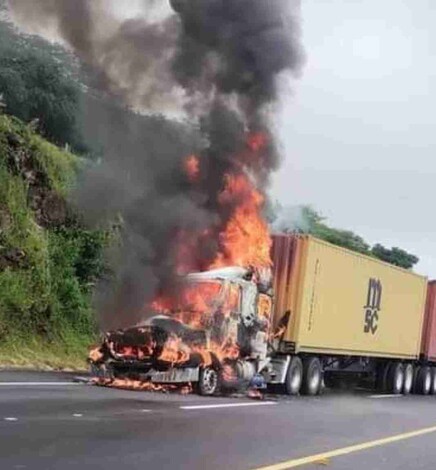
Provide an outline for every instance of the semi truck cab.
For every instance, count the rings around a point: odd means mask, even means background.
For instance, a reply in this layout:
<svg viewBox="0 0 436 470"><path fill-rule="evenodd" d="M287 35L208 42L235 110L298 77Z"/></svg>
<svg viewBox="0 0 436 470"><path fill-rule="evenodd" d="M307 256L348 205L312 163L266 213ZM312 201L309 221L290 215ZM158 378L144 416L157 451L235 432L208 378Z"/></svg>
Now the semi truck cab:
<svg viewBox="0 0 436 470"><path fill-rule="evenodd" d="M122 378L171 384L191 382L202 395L215 394L220 386L233 388L248 384L256 375L269 364L269 341L271 336L272 294L270 272L234 267L189 274L176 283L174 290L168 298L159 299L152 304L150 318L131 328L104 334L103 344L90 360L94 375L105 379Z"/></svg>

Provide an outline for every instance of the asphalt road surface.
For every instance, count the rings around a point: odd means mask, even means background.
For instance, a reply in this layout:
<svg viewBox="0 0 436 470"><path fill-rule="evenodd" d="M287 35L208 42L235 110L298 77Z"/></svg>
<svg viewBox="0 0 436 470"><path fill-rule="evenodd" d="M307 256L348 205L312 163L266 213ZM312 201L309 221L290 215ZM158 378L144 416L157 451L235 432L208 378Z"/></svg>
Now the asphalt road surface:
<svg viewBox="0 0 436 470"><path fill-rule="evenodd" d="M59 374L0 372L0 469L62 470L75 469L142 469L206 469L261 469L279 470L289 468L327 468L339 470L435 469L436 465L436 397L388 397L372 396L369 392L349 393L329 392L318 398L298 398L269 397L262 401L239 398L206 398L168 394L121 391L74 383L71 375Z"/></svg>

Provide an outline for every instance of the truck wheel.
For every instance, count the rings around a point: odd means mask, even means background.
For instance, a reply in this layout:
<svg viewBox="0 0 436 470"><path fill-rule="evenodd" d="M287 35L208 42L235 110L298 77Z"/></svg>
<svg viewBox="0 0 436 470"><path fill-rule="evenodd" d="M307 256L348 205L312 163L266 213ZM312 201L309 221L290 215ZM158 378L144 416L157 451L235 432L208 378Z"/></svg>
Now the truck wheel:
<svg viewBox="0 0 436 470"><path fill-rule="evenodd" d="M432 376L430 368L426 366L422 366L424 367L420 367L416 375L415 388L415 393L422 395L429 395L432 385Z"/></svg>
<svg viewBox="0 0 436 470"><path fill-rule="evenodd" d="M392 362L389 367L387 379L387 391L397 395L401 393L403 389L404 383L404 368L402 363L396 362Z"/></svg>
<svg viewBox="0 0 436 470"><path fill-rule="evenodd" d="M285 388L286 394L291 396L296 395L300 392L303 376L303 363L299 357L294 356L291 359L286 376L285 383Z"/></svg>
<svg viewBox="0 0 436 470"><path fill-rule="evenodd" d="M404 381L402 393L405 395L409 395L411 393L413 385L414 373L414 368L412 364L409 363L404 365Z"/></svg>
<svg viewBox="0 0 436 470"><path fill-rule="evenodd" d="M430 394L432 395L436 395L436 367L431 367L432 384L430 390Z"/></svg>
<svg viewBox="0 0 436 470"><path fill-rule="evenodd" d="M218 371L210 367L205 367L200 369L198 387L198 393L203 396L211 396L215 394L218 390L219 386L219 375Z"/></svg>
<svg viewBox="0 0 436 470"><path fill-rule="evenodd" d="M305 395L314 396L320 393L322 384L322 368L320 360L316 357L309 357L304 360L303 365L303 374L302 393Z"/></svg>

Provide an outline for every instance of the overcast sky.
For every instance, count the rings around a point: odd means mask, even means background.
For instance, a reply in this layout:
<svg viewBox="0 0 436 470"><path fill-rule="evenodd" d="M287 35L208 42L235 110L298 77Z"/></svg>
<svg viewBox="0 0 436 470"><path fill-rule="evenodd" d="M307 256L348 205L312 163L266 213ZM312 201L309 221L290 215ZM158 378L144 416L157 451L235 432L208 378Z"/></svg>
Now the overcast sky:
<svg viewBox="0 0 436 470"><path fill-rule="evenodd" d="M275 181L273 193L283 204L311 203L334 225L356 231L370 242L402 247L418 255L422 259L416 271L436 279L436 203L433 199L436 176L436 1L430 0L302 0L304 42L308 61L302 78L295 84L293 98L287 100L280 121L283 130L286 160Z"/></svg>

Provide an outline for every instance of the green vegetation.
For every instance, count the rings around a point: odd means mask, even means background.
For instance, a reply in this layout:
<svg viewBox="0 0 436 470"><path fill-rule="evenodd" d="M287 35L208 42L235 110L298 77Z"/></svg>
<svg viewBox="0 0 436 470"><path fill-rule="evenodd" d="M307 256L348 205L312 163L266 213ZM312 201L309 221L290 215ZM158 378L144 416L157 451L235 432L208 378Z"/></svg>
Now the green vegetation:
<svg viewBox="0 0 436 470"><path fill-rule="evenodd" d="M52 45L41 39L17 33L9 23L0 22L0 93L3 97L5 110L8 114L13 115L28 123L33 121L44 136L49 140L59 145L69 144L73 149L79 152L85 152L85 147L78 126L77 119L79 115L81 92L81 88L76 76L76 68L74 59L58 46Z"/></svg>
<svg viewBox="0 0 436 470"><path fill-rule="evenodd" d="M106 240L106 234L83 229L77 216L66 204L65 197L73 186L80 163L77 157L52 145L40 137L27 125L15 118L0 114L0 363L15 365L27 364L60 366L64 364L70 367L84 365L87 347L92 341L96 329L90 303L93 285L103 268L102 253Z"/></svg>
<svg viewBox="0 0 436 470"><path fill-rule="evenodd" d="M379 244L375 244L371 250L371 254L379 259L397 266L402 267L407 269L411 269L419 262L419 258L414 255L407 252L399 248L395 247L388 249Z"/></svg>
<svg viewBox="0 0 436 470"><path fill-rule="evenodd" d="M399 248L394 247L391 249L386 248L380 244L377 244L372 247L360 236L351 231L334 228L327 224L324 217L322 216L310 206L304 206L293 209L281 222L279 230L287 232L296 232L309 233L316 237L334 244L362 254L368 255L402 268L411 269L419 262L419 258ZM279 212L287 213L277 204L268 208L268 214L270 221L274 223L278 216Z"/></svg>

